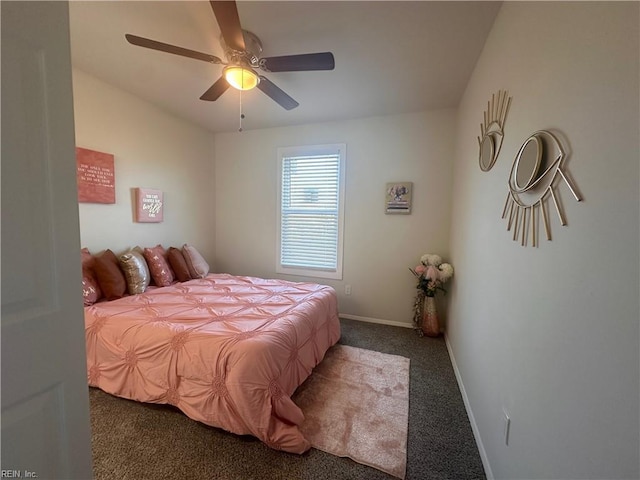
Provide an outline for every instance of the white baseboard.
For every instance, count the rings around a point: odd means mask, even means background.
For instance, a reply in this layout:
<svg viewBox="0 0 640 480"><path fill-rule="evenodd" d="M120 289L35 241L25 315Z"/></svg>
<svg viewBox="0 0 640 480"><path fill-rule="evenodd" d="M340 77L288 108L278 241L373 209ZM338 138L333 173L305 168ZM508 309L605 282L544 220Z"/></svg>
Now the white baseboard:
<svg viewBox="0 0 640 480"><path fill-rule="evenodd" d="M388 320L361 316L348 314L344 314L340 313L339 317L358 321L395 326L407 328L413 328L413 324L409 323L399 322Z"/></svg>
<svg viewBox="0 0 640 480"><path fill-rule="evenodd" d="M485 472L485 474L488 480L494 480L494 476L491 469L487 455L482 442L477 424L474 417L464 385L448 338L445 332L444 338L449 355L456 378L463 400L466 411L469 419Z"/></svg>

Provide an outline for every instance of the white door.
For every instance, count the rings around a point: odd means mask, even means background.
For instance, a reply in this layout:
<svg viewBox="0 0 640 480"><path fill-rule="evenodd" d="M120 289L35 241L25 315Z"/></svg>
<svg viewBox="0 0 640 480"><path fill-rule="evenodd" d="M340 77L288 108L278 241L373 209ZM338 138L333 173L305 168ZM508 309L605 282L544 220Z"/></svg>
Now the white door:
<svg viewBox="0 0 640 480"><path fill-rule="evenodd" d="M75 174L74 130L68 11L67 2L43 2L1 1L0 5L1 25L1 207L2 211L1 238L1 461L2 476L47 479L92 479L90 434L81 288L78 213Z"/></svg>

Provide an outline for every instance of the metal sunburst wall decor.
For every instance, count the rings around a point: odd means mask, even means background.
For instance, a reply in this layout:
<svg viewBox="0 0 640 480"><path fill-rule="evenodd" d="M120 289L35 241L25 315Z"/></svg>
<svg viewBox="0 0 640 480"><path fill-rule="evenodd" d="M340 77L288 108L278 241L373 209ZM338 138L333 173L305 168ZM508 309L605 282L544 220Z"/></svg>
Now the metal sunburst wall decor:
<svg viewBox="0 0 640 480"><path fill-rule="evenodd" d="M481 170L488 171L493 167L500 151L504 135L504 126L512 98L508 96L507 91L499 90L496 99L496 94L492 94L491 100L488 103L487 109L484 113L484 121L480 124L481 133L481 137L478 137L479 151L479 163Z"/></svg>
<svg viewBox="0 0 640 480"><path fill-rule="evenodd" d="M582 201L581 197L563 169L563 164L566 154L557 138L549 131L542 130L534 133L524 142L517 153L512 166L508 183L509 190L502 214L503 219L508 217L507 231L513 230L513 240L520 238L522 246L526 246L529 233L531 234L531 242L534 247L538 245L538 219L541 212L547 240L551 241L551 234L548 215L545 200L550 197L562 226L566 226L566 220L560 203L554 190L559 179L565 182L577 202Z"/></svg>

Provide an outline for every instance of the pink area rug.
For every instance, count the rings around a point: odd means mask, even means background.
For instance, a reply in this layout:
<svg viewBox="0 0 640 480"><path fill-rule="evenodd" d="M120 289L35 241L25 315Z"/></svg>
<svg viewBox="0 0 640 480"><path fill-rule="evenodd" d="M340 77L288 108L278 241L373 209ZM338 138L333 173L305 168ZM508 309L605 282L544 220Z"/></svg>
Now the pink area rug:
<svg viewBox="0 0 640 480"><path fill-rule="evenodd" d="M341 345L332 347L304 384L299 387L293 397L304 413L306 419L301 427L302 432L315 448L337 456L348 457L359 463L381 470L404 480L406 472L409 395L409 358Z"/></svg>

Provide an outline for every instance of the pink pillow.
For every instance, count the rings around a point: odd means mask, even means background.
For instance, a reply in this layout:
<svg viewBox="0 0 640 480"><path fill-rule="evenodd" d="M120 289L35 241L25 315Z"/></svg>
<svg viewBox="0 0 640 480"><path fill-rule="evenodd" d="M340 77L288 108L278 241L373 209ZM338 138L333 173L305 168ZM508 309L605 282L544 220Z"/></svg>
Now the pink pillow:
<svg viewBox="0 0 640 480"><path fill-rule="evenodd" d="M120 298L124 296L127 288L124 275L119 266L118 260L114 253L109 249L99 256L95 257L95 264L94 268L99 285L104 295L107 300L112 300Z"/></svg>
<svg viewBox="0 0 640 480"><path fill-rule="evenodd" d="M88 267L89 269L93 269L95 264L95 260L93 256L88 249L89 248L82 248L81 251L81 255L82 267Z"/></svg>
<svg viewBox="0 0 640 480"><path fill-rule="evenodd" d="M166 254L164 249L159 243L157 246L144 249L144 257L146 260L152 278L157 286L169 286L174 280L174 274L165 257Z"/></svg>
<svg viewBox="0 0 640 480"><path fill-rule="evenodd" d="M168 260L170 265L173 270L178 281L183 282L191 280L191 276L185 259L181 251L174 247L170 247L167 254Z"/></svg>
<svg viewBox="0 0 640 480"><path fill-rule="evenodd" d="M196 249L192 246L185 244L184 243L182 251L189 270L189 272L192 278L204 278L209 272L210 268L208 264Z"/></svg>
<svg viewBox="0 0 640 480"><path fill-rule="evenodd" d="M82 267L82 287L83 301L85 306L90 306L102 298L102 293L95 275L93 268L95 261L93 257L87 248L83 248L81 251Z"/></svg>

